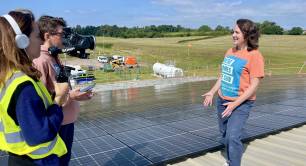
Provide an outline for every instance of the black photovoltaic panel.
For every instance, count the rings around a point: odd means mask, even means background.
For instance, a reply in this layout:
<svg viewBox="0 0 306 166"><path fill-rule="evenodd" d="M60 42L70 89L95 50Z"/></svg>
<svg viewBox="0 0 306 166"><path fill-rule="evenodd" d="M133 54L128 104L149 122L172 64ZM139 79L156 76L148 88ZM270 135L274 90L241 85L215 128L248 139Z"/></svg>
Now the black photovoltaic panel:
<svg viewBox="0 0 306 166"><path fill-rule="evenodd" d="M1 166L5 166L9 164L7 164L8 162L8 156L6 155L4 156L0 156L0 164Z"/></svg>
<svg viewBox="0 0 306 166"><path fill-rule="evenodd" d="M161 124L172 122L181 121L187 119L189 119L201 116L210 116L211 111L204 110L203 106L199 107L198 108L198 109L189 110L173 112L171 113L163 113L151 116L145 118L158 123Z"/></svg>
<svg viewBox="0 0 306 166"><path fill-rule="evenodd" d="M148 142L152 142L152 141L161 139L173 136L179 134L183 133L184 131L179 130L165 125L159 125L155 126L139 129L131 131L123 132L115 134L113 134L113 138L114 137L126 144L126 145L131 146Z"/></svg>
<svg viewBox="0 0 306 166"><path fill-rule="evenodd" d="M254 108L253 112L255 112L259 114L261 113L274 114L279 114L281 115L290 116L302 118L306 119L306 104L304 108L304 106L295 105L297 106L286 105L285 103L292 103L292 101L296 102L297 101L299 102L303 100L289 100L287 101L281 102L265 105L261 105ZM306 103L306 98L305 101Z"/></svg>
<svg viewBox="0 0 306 166"><path fill-rule="evenodd" d="M300 125L305 123L305 119L303 118L288 116L276 114L270 114L263 116L259 117L251 118L247 121L247 124L249 124L260 127L272 129L275 131L285 129L296 126L296 125Z"/></svg>
<svg viewBox="0 0 306 166"><path fill-rule="evenodd" d="M301 107L289 106L280 104L283 102L278 102L276 103L268 104L256 106L252 109L252 112L263 113L271 114L276 113L283 111L287 111L299 109Z"/></svg>
<svg viewBox="0 0 306 166"><path fill-rule="evenodd" d="M208 116L204 116L206 117L191 118L193 119L184 120L176 122L168 123L167 125L171 126L171 127L179 129L185 131L190 132L207 128L213 127L218 125L217 120L212 118Z"/></svg>
<svg viewBox="0 0 306 166"><path fill-rule="evenodd" d="M175 87L151 87L128 90L122 90L103 92L101 96L98 95L89 102L83 104L79 120L75 124L75 134L72 155L72 159L70 165L138 165L149 165L164 164L170 161L208 150L222 147L220 142L221 138L218 127L216 112L213 107L205 108L202 105L202 94L207 91L210 87L204 87L207 83L199 82L180 85ZM264 80L257 94L256 106L251 112L242 136L244 142L252 139L284 129L306 123L306 78L296 77L289 78L279 77L267 77ZM0 151L0 165L7 163L7 155Z"/></svg>
<svg viewBox="0 0 306 166"><path fill-rule="evenodd" d="M296 117L305 119L306 121L306 113L305 108L297 108L299 109L286 110L278 112L275 114L279 114L283 115Z"/></svg>
<svg viewBox="0 0 306 166"><path fill-rule="evenodd" d="M277 104L284 105L298 107L302 107L306 108L306 100L304 99L305 100L297 99L290 99L292 100L288 100L281 102L280 102Z"/></svg>
<svg viewBox="0 0 306 166"><path fill-rule="evenodd" d="M251 140L257 137L264 136L273 132L275 132L275 130L270 128L261 127L253 125L247 123L244 129L244 130L242 137L243 142L244 141Z"/></svg>
<svg viewBox="0 0 306 166"><path fill-rule="evenodd" d="M107 113L108 114L103 114L102 113L100 117L95 117L95 120L85 119L85 121L89 121L91 123L95 126L98 127L106 132L110 134L127 131L134 130L140 128L148 127L149 126L158 125L158 123L157 123L135 115L121 112L114 112L113 114Z"/></svg>
<svg viewBox="0 0 306 166"><path fill-rule="evenodd" d="M109 135L105 136L103 136L95 138L92 138L80 141L75 141L73 147L72 154L73 158L78 158L84 156L91 155L91 154L104 152L120 148L127 147L119 141L113 137Z"/></svg>
<svg viewBox="0 0 306 166"><path fill-rule="evenodd" d="M152 162L151 162L145 158L134 151L127 147L123 147L121 148L115 149L108 151L97 153L93 153L93 154L77 158L72 159L70 163L71 166L77 166L81 165L92 166L98 165L109 166L118 166L122 165L127 166L133 166L137 165L141 166L152 165Z"/></svg>
<svg viewBox="0 0 306 166"><path fill-rule="evenodd" d="M1 151L0 152L0 157L3 156L7 155L5 152Z"/></svg>
<svg viewBox="0 0 306 166"><path fill-rule="evenodd" d="M90 138L93 138L101 136L107 135L107 134L104 130L97 127L91 123L87 121L88 122L79 122L75 123L74 140L74 141L78 141Z"/></svg>
<svg viewBox="0 0 306 166"><path fill-rule="evenodd" d="M144 156L155 164L160 164L165 162L171 160L184 156L193 154L197 152L202 152L206 150L213 149L221 145L220 143L204 138L195 135L190 133L182 133L184 134L180 134L165 138L132 146L132 149L136 151Z"/></svg>

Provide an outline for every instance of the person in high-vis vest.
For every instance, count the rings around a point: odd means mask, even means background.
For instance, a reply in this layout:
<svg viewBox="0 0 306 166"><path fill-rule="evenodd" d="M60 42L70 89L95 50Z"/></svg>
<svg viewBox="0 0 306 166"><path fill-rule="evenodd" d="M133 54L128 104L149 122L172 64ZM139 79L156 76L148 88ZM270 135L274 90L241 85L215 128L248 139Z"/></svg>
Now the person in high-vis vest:
<svg viewBox="0 0 306 166"><path fill-rule="evenodd" d="M67 83L58 83L55 88L56 94L53 101L45 86L39 80L41 73L32 66L32 59L39 57L41 43L38 26L32 13L21 11L12 11L0 17L0 150L9 153L8 165L16 166L21 165L60 165L59 158L68 152L65 145L58 133L63 119L62 107L61 106L66 100L69 87Z"/></svg>

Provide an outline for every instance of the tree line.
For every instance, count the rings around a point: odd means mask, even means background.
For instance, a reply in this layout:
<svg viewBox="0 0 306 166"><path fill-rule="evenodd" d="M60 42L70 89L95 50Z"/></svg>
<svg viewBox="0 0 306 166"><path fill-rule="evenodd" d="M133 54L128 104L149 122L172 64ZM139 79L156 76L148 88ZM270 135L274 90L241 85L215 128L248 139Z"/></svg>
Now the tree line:
<svg viewBox="0 0 306 166"><path fill-rule="evenodd" d="M186 28L179 25L175 26L171 25L162 25L156 26L154 25L142 27L130 27L132 28L124 27L120 27L116 25L87 26L83 27L79 25L75 26L77 27L73 27L74 31L80 34L85 35L105 36L109 37L132 38L145 38L168 37L175 37L208 35L209 36L217 36L229 34L231 33L231 27L226 27L219 25L214 29L207 25L203 25L197 29ZM300 27L294 27L289 30L285 30L274 22L269 21L265 21L261 23L256 23L260 30L261 34L274 35L284 35L282 34L291 35L300 35L304 34L304 30Z"/></svg>

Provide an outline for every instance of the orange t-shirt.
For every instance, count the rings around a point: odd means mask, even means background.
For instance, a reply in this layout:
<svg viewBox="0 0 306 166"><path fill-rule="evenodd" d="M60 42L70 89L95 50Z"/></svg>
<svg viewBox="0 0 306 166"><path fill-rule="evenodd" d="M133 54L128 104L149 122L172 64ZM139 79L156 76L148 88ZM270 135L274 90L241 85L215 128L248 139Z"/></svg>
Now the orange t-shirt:
<svg viewBox="0 0 306 166"><path fill-rule="evenodd" d="M218 92L220 97L226 100L234 101L246 91L250 85L251 78L264 78L264 58L258 50L246 51L248 50L236 50L235 48L231 48L226 52L224 60L222 64L221 75L222 79L221 80L221 86ZM256 94L254 93L248 100L256 100Z"/></svg>

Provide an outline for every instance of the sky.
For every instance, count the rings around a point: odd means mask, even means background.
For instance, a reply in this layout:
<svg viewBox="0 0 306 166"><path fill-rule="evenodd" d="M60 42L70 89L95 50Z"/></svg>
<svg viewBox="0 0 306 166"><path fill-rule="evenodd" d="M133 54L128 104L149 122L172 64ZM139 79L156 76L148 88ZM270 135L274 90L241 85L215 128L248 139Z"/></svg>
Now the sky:
<svg viewBox="0 0 306 166"><path fill-rule="evenodd" d="M69 26L74 26L79 25L83 26L90 25L96 26L105 24L132 27L136 26L141 27L148 25L160 25L164 24L171 25L181 25L190 28L198 28L202 25L208 25L213 28L219 25L233 27L237 19L242 18L247 18L257 22L262 22L266 20L272 21L286 29L290 29L297 26L306 29L306 0L238 0L234 1L226 0L75 0L71 1L67 0L0 0L0 15L5 14L11 10L19 8L31 9L37 18L42 15L49 15L59 17L63 17L67 22Z"/></svg>

